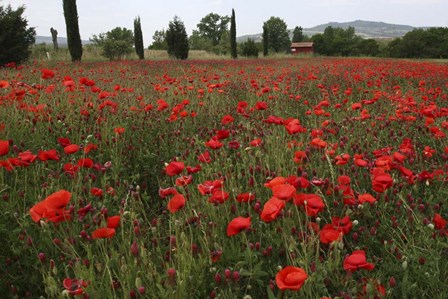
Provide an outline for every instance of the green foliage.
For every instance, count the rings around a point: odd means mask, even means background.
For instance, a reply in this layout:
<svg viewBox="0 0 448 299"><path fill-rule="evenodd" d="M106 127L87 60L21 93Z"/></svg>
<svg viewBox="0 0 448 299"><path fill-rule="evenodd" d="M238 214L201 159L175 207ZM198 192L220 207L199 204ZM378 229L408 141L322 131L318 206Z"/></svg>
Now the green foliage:
<svg viewBox="0 0 448 299"><path fill-rule="evenodd" d="M393 58L397 58L401 57L403 51L402 46L403 48L402 39L400 38L396 38L389 43L384 50L383 53L384 56Z"/></svg>
<svg viewBox="0 0 448 299"><path fill-rule="evenodd" d="M265 22L263 28L266 28L268 40L268 45L269 49L271 49L276 53L285 51L289 51L290 47L290 41L286 23L278 17L272 17Z"/></svg>
<svg viewBox="0 0 448 299"><path fill-rule="evenodd" d="M212 42L213 46L217 46L221 42L223 35L227 33L228 29L228 24L231 19L227 16L221 16L214 13L210 13L201 19L197 25L198 31L199 36L208 39Z"/></svg>
<svg viewBox="0 0 448 299"><path fill-rule="evenodd" d="M233 59L237 58L237 51L236 32L236 27L235 12L233 8L232 10L231 22L230 33L230 40L231 56Z"/></svg>
<svg viewBox="0 0 448 299"><path fill-rule="evenodd" d="M170 56L175 58L184 60L188 58L189 47L188 36L184 24L179 17L175 16L173 20L174 21L170 21L168 29L166 32L167 51Z"/></svg>
<svg viewBox="0 0 448 299"><path fill-rule="evenodd" d="M415 29L407 33L403 38L394 40L389 44L385 50L385 55L392 57L415 58L439 58L444 59L448 58L448 28L438 27L426 29Z"/></svg>
<svg viewBox="0 0 448 299"><path fill-rule="evenodd" d="M152 38L153 38L153 42L149 47L149 49L156 50L167 50L166 33L164 29L160 30L156 30Z"/></svg>
<svg viewBox="0 0 448 299"><path fill-rule="evenodd" d="M263 40L263 56L268 56L269 54L269 41L268 30L266 24L264 24L263 27L262 42Z"/></svg>
<svg viewBox="0 0 448 299"><path fill-rule="evenodd" d="M372 39L365 40L360 37L355 35L355 30L353 26L346 29L330 26L325 29L324 34L317 34L312 37L312 41L314 42L314 48L316 53L329 56L377 56L380 52L378 42Z"/></svg>
<svg viewBox="0 0 448 299"><path fill-rule="evenodd" d="M26 61L30 54L30 47L35 43L35 31L33 27L28 28L28 22L22 15L25 9L22 5L15 10L9 5L5 9L2 5L0 8L0 67L10 62L19 63Z"/></svg>
<svg viewBox="0 0 448 299"><path fill-rule="evenodd" d="M303 28L301 27L296 26L293 32L292 42L303 42L305 38L305 36L303 34Z"/></svg>
<svg viewBox="0 0 448 299"><path fill-rule="evenodd" d="M258 54L259 50L256 44L252 39L248 39L247 41L241 44L241 52L242 56L250 57L254 57L258 58Z"/></svg>
<svg viewBox="0 0 448 299"><path fill-rule="evenodd" d="M189 44L191 49L194 50L203 50L208 52L212 52L214 47L213 46L212 41L206 38L201 36L197 30L193 30L192 34L189 38Z"/></svg>
<svg viewBox="0 0 448 299"><path fill-rule="evenodd" d="M133 49L132 46L134 42L134 37L132 31L125 28L117 27L112 30L106 33L102 33L98 35L93 35L91 41L101 47L103 51L102 55L107 58L111 60L118 59L123 59L125 55L131 53Z"/></svg>
<svg viewBox="0 0 448 299"><path fill-rule="evenodd" d="M140 17L137 17L134 21L134 42L135 50L137 54L141 60L144 59L144 49L143 36L141 26L141 22Z"/></svg>
<svg viewBox="0 0 448 299"><path fill-rule="evenodd" d="M63 7L67 33L67 40L69 51L73 61L81 61L83 51L81 39L79 31L78 16L76 0L63 0Z"/></svg>
<svg viewBox="0 0 448 299"><path fill-rule="evenodd" d="M379 55L380 53L380 46L378 42L376 40L372 39L364 39L359 42L357 46L359 54L365 56L370 56L374 57Z"/></svg>

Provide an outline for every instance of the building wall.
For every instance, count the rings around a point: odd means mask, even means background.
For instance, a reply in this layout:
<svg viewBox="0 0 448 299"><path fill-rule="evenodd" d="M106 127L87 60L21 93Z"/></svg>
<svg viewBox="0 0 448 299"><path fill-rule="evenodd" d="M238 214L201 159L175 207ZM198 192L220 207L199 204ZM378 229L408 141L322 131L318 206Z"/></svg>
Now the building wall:
<svg viewBox="0 0 448 299"><path fill-rule="evenodd" d="M291 51L292 54L299 54L310 53L314 53L314 51L312 47L301 47L299 48L292 48Z"/></svg>

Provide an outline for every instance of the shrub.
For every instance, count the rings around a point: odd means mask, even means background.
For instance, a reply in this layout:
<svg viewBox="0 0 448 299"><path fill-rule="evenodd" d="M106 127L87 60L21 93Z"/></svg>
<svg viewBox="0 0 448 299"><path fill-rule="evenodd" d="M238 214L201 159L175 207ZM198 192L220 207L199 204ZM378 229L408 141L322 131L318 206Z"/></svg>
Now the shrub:
<svg viewBox="0 0 448 299"><path fill-rule="evenodd" d="M5 8L0 5L0 48L2 49L0 52L0 66L4 65L11 62L20 63L26 60L30 54L30 47L35 43L35 31L33 27L28 27L28 22L22 15L25 9L24 6L19 7L15 10L9 5Z"/></svg>
<svg viewBox="0 0 448 299"><path fill-rule="evenodd" d="M253 40L249 39L241 45L241 52L243 56L250 57L254 57L258 58L258 48Z"/></svg>

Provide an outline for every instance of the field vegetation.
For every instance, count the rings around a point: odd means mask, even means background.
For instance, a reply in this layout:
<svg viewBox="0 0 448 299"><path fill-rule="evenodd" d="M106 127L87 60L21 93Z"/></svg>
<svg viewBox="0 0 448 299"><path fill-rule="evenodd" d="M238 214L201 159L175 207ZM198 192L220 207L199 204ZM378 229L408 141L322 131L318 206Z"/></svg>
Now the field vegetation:
<svg viewBox="0 0 448 299"><path fill-rule="evenodd" d="M87 47L82 64L53 60L0 68L0 239L0 293L11 298L238 298L445 298L448 294L447 197L448 66L444 63L379 59L299 58L278 59L195 60L191 52L187 61L161 59L89 62Z"/></svg>

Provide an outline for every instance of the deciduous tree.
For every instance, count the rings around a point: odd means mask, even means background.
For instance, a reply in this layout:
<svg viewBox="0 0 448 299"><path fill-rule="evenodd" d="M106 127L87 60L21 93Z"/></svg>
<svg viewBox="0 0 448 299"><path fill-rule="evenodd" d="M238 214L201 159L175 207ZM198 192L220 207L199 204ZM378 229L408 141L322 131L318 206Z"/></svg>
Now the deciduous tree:
<svg viewBox="0 0 448 299"><path fill-rule="evenodd" d="M228 24L231 19L227 16L221 16L215 13L210 13L201 19L199 23L197 24L198 32L200 36L208 39L212 42L213 46L217 46L221 41L222 37L228 30Z"/></svg>
<svg viewBox="0 0 448 299"><path fill-rule="evenodd" d="M290 48L290 41L286 23L281 19L277 17L272 17L264 23L267 31L268 41L269 48L276 52L276 53L289 50Z"/></svg>
<svg viewBox="0 0 448 299"><path fill-rule="evenodd" d="M158 50L167 50L166 33L164 29L160 30L156 30L152 38L153 39L153 43L150 45L149 49Z"/></svg>
<svg viewBox="0 0 448 299"><path fill-rule="evenodd" d="M112 60L117 59L123 59L125 55L131 53L133 49L132 46L134 42L133 32L125 28L117 27L112 30L106 33L102 33L98 35L93 35L91 41L95 43L102 48L103 52L102 55Z"/></svg>

